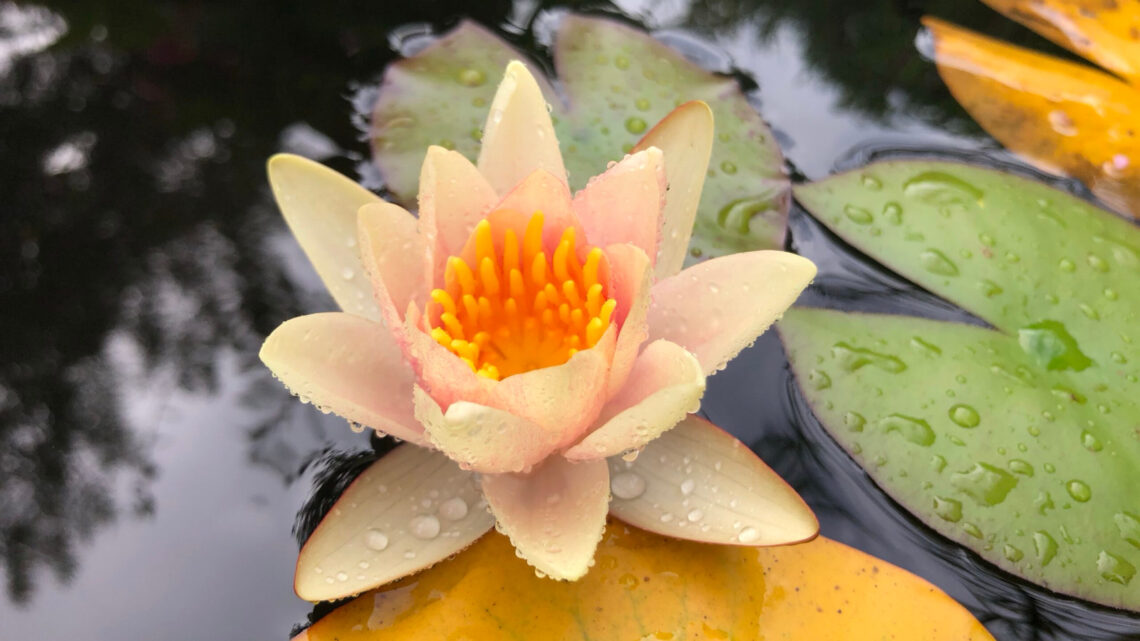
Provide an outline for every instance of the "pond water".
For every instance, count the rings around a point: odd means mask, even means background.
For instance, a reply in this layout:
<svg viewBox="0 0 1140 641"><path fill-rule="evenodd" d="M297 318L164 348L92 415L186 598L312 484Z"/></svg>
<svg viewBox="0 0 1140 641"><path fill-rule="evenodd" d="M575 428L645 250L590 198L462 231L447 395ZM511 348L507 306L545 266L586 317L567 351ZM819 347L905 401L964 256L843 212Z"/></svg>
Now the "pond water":
<svg viewBox="0 0 1140 641"><path fill-rule="evenodd" d="M374 82L386 63L425 37L470 16L543 58L550 21L566 9L624 15L713 70L737 75L774 129L796 177L812 179L884 154L965 156L990 165L1013 162L957 106L916 44L919 16L929 12L1044 51L1056 49L973 1L678 0L548 4L531 1L352 3L303 12L265 0L230 4L59 2L51 6L0 1L0 468L0 639L285 639L313 610L293 595L294 519L333 452L368 451L374 444L338 420L295 402L256 360L261 338L287 317L334 307L271 204L264 174L265 158L277 151L301 152L353 175L368 153L354 119L351 97ZM1140 639L1140 618L1049 594L1004 574L925 528L877 489L814 420L791 380L779 341L771 332L710 381L702 412L750 444L805 497L820 517L823 533L924 576L964 604L1002 641L1049 639ZM821 275L804 302L979 322L865 260L799 211L792 211L790 246L820 264Z"/></svg>

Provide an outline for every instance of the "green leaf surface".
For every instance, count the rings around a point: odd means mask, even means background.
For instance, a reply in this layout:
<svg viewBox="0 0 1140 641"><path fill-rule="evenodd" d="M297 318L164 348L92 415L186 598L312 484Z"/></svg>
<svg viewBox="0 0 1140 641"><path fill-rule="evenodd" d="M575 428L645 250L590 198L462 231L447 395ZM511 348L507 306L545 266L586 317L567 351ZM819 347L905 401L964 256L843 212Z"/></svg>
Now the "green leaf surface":
<svg viewBox="0 0 1140 641"><path fill-rule="evenodd" d="M690 248L693 257L710 257L747 250L783 248L789 197L782 156L770 130L747 101L734 79L709 73L645 33L609 20L570 15L562 19L555 34L554 59L564 101L540 75L541 66L530 64L550 104L572 187L578 188L632 149L653 125L679 105L693 99L707 102L715 114L717 135ZM394 196L403 204L414 207L420 166L427 147L433 144L455 149L474 161L490 103L507 62L527 57L487 30L471 22L465 22L420 53L391 65L386 71L373 115L372 139L374 159Z"/></svg>
<svg viewBox="0 0 1140 641"><path fill-rule="evenodd" d="M1079 199L1024 178L959 164L892 160L797 188L796 196L814 216L848 242L905 277L988 321L995 329L914 318L803 309L789 311L779 329L804 394L824 426L887 492L935 529L1009 571L1049 588L1116 607L1140 610L1140 420L1140 229Z"/></svg>

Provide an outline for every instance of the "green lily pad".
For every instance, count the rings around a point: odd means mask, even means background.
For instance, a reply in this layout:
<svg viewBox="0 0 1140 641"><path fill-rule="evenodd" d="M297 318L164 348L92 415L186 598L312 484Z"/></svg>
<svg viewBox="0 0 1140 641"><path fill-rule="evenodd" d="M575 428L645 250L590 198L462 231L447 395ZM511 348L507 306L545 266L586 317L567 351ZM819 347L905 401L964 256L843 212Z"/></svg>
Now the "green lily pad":
<svg viewBox="0 0 1140 641"><path fill-rule="evenodd" d="M1111 606L1140 611L1140 405L1140 229L1077 198L1021 177L952 163L899 161L879 163L796 189L796 196L814 216L845 240L907 278L984 319L995 329L916 318L806 309L790 310L779 329L804 395L827 430L885 490L927 524L1004 569L1046 587Z"/></svg>
<svg viewBox="0 0 1140 641"><path fill-rule="evenodd" d="M530 64L550 103L571 184L576 189L632 149L655 123L683 102L700 99L710 104L716 120L717 135L690 247L692 257L710 257L754 249L782 248L786 227L789 182L784 172L783 159L770 130L747 101L735 80L705 71L645 33L609 20L570 15L562 19L555 34L554 59L565 102L539 72L542 66ZM513 59L528 59L500 38L472 22L465 22L416 55L392 64L385 73L372 119L373 156L392 194L404 205L414 206L420 168L426 148L433 144L459 151L474 161L489 105L506 64Z"/></svg>

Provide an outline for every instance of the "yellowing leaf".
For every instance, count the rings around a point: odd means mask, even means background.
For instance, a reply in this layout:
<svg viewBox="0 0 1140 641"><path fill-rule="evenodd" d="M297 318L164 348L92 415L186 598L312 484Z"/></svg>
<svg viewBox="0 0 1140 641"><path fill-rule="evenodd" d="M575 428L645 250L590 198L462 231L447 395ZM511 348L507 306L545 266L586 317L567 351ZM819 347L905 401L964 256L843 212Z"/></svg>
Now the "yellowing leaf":
<svg viewBox="0 0 1140 641"><path fill-rule="evenodd" d="M1134 83L1140 79L1140 5L1134 2L1107 0L981 0L992 8L1027 26L1043 36L1124 77Z"/></svg>
<svg viewBox="0 0 1140 641"><path fill-rule="evenodd" d="M362 641L440 639L503 639L557 641L613 640L648 641L841 639L853 641L882 639L980 641L993 638L963 607L922 579L841 544L821 538L803 545L763 549L705 545L669 539L611 521L599 548L596 565L584 579L570 583L539 579L525 562L515 557L507 538L492 532L453 560L351 601L301 633L294 641Z"/></svg>
<svg viewBox="0 0 1140 641"><path fill-rule="evenodd" d="M1099 198L1118 210L1140 217L1140 90L1105 72L1000 42L930 17L923 20L934 36L935 59L940 73L956 99L986 131L1010 149L1047 171L1072 175L1088 185Z"/></svg>

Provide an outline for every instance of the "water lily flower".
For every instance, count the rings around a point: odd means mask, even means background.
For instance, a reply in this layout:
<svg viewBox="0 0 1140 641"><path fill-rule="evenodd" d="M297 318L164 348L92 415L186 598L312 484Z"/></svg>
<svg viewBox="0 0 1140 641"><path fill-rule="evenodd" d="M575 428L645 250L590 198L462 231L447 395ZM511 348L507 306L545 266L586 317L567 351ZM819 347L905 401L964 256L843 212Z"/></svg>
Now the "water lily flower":
<svg viewBox="0 0 1140 641"><path fill-rule="evenodd" d="M712 113L703 102L680 105L621 160L572 195L545 99L524 64L510 63L489 110L477 166L457 152L430 147L421 170L418 218L316 163L293 156L276 156L268 163L271 186L292 230L344 312L314 314L286 321L267 338L260 357L290 390L322 409L408 442L361 475L305 545L298 564L296 590L309 600L331 599L359 592L426 567L464 548L496 523L535 570L557 579L577 579L589 570L608 512L644 528L694 540L743 545L768 545L810 539L819 529L814 517L795 493L735 438L688 414L698 409L706 380L775 321L813 278L816 267L804 258L777 250L741 253L682 268L712 145Z"/></svg>

